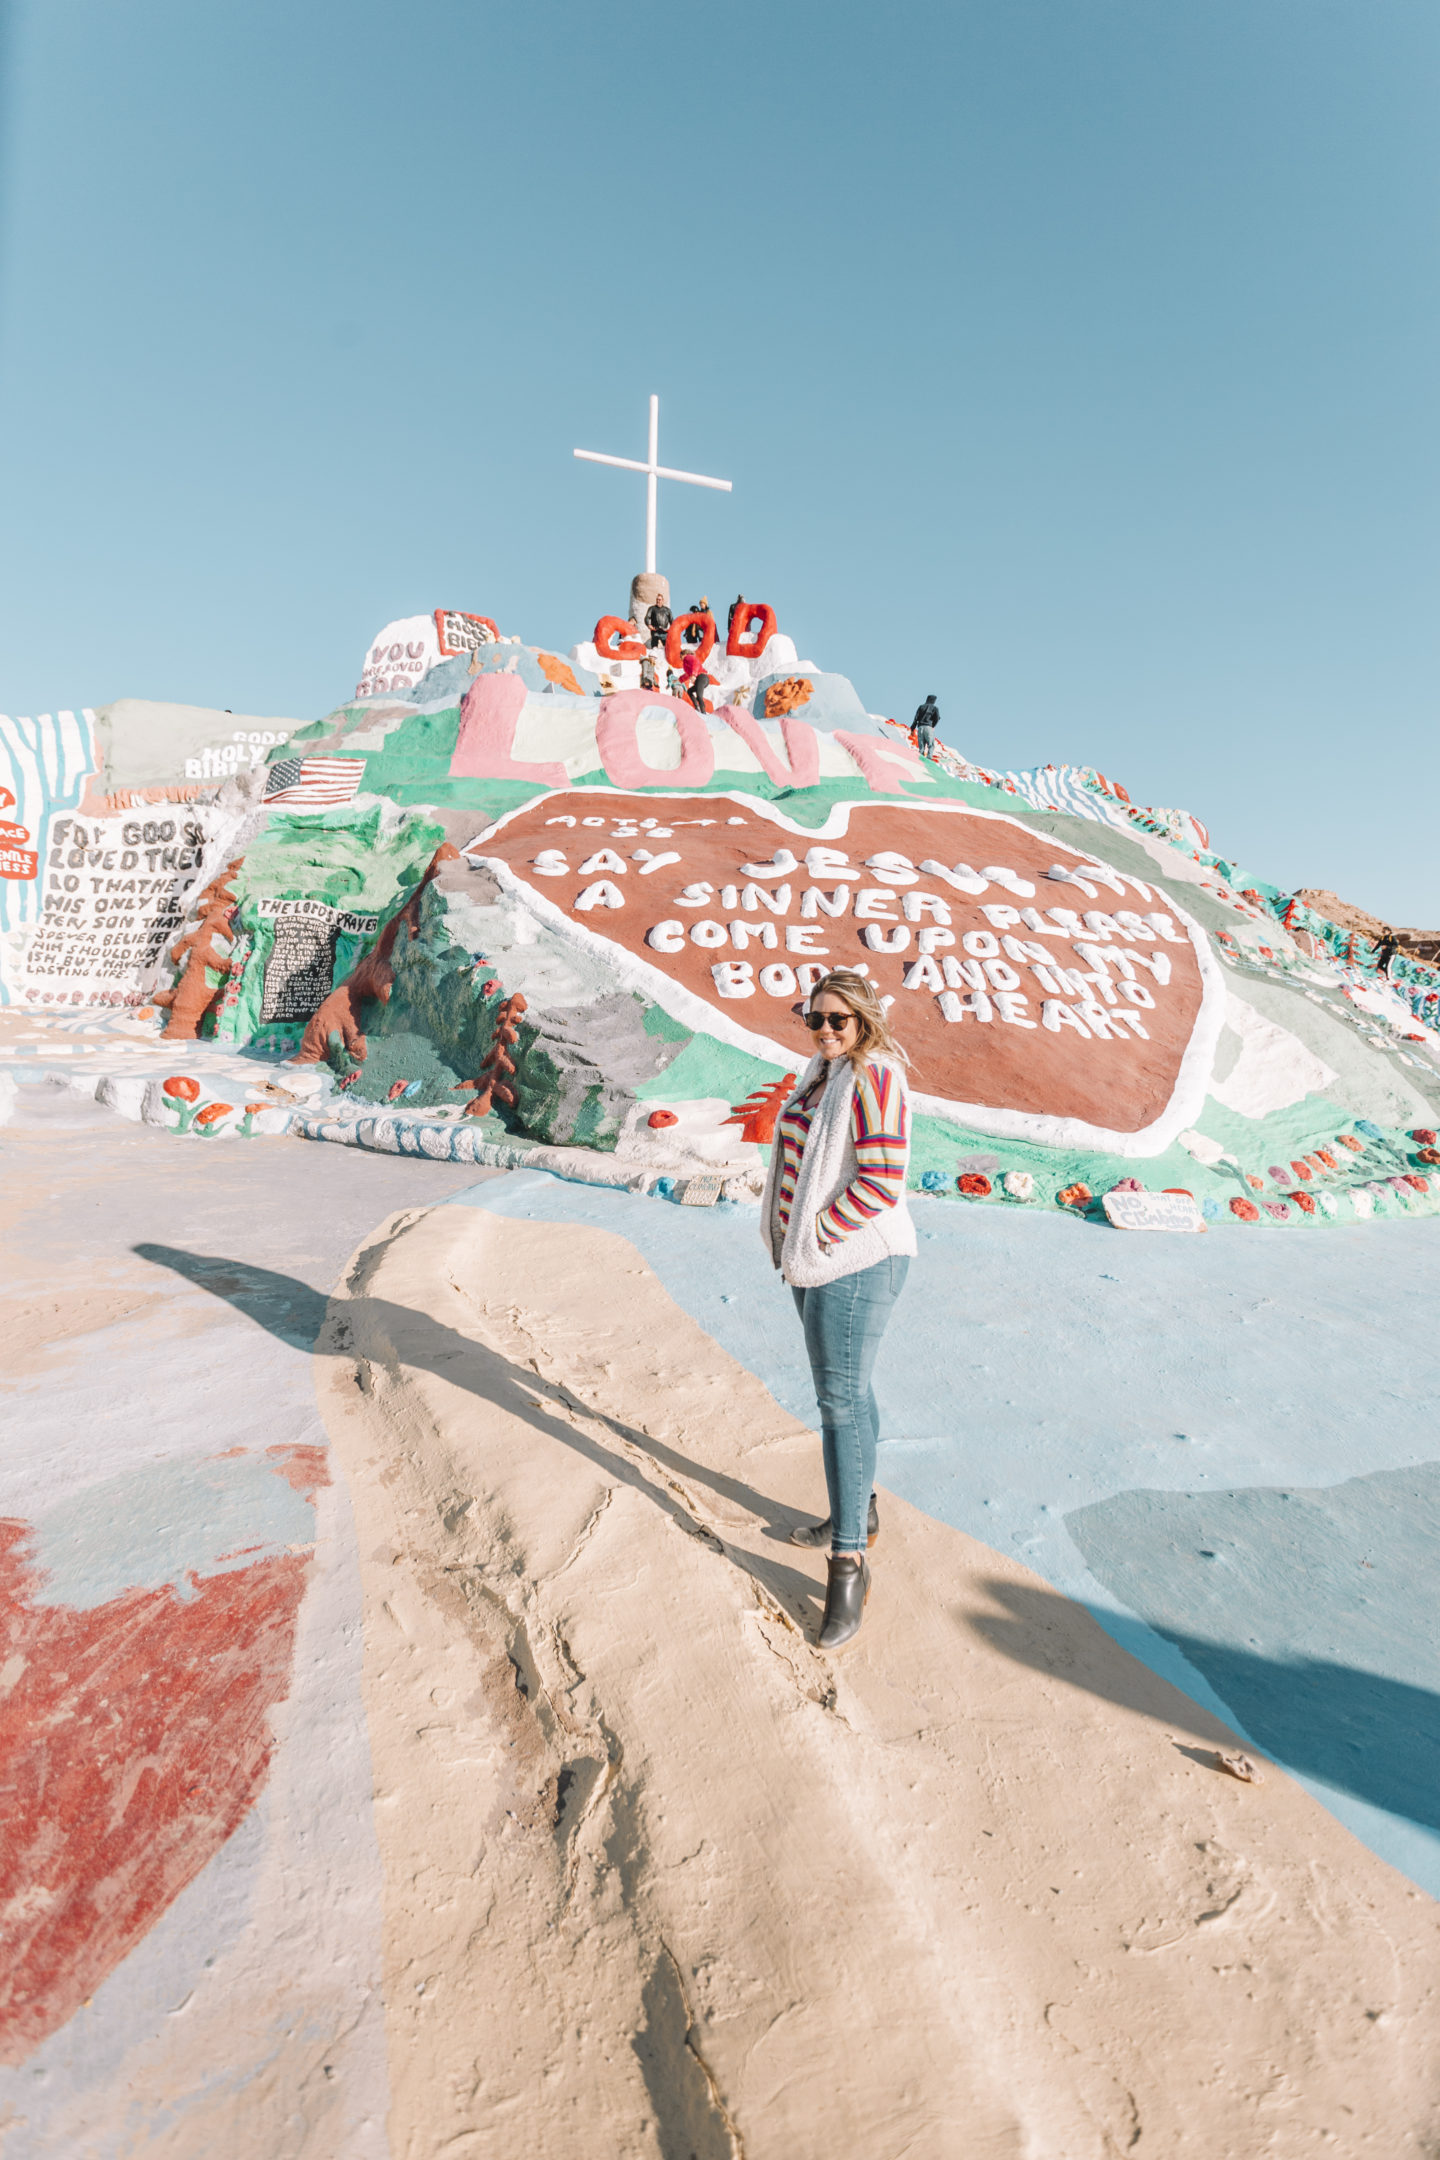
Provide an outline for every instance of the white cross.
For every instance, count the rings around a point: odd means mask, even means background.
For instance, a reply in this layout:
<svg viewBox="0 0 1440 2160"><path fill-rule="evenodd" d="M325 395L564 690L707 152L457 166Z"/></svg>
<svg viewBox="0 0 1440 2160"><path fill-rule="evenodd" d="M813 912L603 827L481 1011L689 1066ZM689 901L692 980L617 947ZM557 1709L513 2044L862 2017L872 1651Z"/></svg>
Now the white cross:
<svg viewBox="0 0 1440 2160"><path fill-rule="evenodd" d="M733 488L729 481L658 466L658 396L652 395L649 402L649 439L648 462L641 462L578 449L573 453L576 458L645 473L647 477L646 555L645 568L650 574L656 571L657 480L661 477L728 492Z"/></svg>

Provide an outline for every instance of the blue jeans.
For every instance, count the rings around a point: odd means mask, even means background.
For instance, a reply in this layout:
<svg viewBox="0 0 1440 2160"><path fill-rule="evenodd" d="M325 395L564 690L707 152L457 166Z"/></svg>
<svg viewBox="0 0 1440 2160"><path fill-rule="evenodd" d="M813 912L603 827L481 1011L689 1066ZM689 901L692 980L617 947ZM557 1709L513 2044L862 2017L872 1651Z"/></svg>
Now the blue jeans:
<svg viewBox="0 0 1440 2160"><path fill-rule="evenodd" d="M819 1287L790 1287L801 1319L821 1418L823 1456L834 1552L860 1554L865 1550L868 1504L875 1476L880 1417L871 1379L880 1342L909 1270L908 1256L893 1256Z"/></svg>

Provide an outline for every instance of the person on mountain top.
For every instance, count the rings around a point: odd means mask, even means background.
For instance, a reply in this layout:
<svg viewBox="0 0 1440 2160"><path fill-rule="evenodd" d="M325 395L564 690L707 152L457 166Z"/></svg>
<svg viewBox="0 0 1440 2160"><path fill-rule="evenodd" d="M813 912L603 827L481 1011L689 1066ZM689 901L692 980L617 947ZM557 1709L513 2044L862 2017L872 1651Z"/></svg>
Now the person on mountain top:
<svg viewBox="0 0 1440 2160"><path fill-rule="evenodd" d="M927 757L931 755L940 718L934 693L929 693L916 712L909 731L910 736L920 754Z"/></svg>
<svg viewBox="0 0 1440 2160"><path fill-rule="evenodd" d="M1399 941L1392 927L1384 926L1378 946L1375 964L1379 973L1383 975L1388 974L1390 963L1399 948Z"/></svg>
<svg viewBox="0 0 1440 2160"><path fill-rule="evenodd" d="M737 614L745 606L745 596L740 592L729 608L727 619L727 645L734 631L735 622Z"/></svg>
<svg viewBox="0 0 1440 2160"><path fill-rule="evenodd" d="M650 644L652 648L665 642L673 620L672 612L664 600L657 600L646 610L645 623L650 632Z"/></svg>
<svg viewBox="0 0 1440 2160"><path fill-rule="evenodd" d="M704 713L707 709L704 702L706 690L713 685L713 678L702 668L697 649L687 650L683 658L680 674L680 695L686 697L699 712Z"/></svg>

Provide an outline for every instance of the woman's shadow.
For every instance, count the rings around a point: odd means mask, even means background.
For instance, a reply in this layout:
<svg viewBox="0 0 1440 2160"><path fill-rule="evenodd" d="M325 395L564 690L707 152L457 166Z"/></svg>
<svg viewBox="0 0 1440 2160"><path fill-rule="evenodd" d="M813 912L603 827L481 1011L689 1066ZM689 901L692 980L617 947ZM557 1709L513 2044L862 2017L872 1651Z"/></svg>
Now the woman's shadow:
<svg viewBox="0 0 1440 2160"><path fill-rule="evenodd" d="M235 1260L146 1242L131 1247L138 1257L175 1274L220 1299L288 1346L334 1357L362 1355L435 1373L552 1441L560 1440L607 1478L643 1494L680 1532L705 1543L754 1580L805 1631L817 1627L823 1587L799 1570L726 1541L721 1531L687 1506L663 1477L648 1473L644 1465L702 1487L756 1519L770 1543L786 1535L797 1517L744 1482L679 1452L636 1427L596 1409L563 1386L513 1364L497 1351L440 1323L424 1312L369 1295L354 1300L364 1305L368 1340L363 1354L355 1350L348 1299L329 1299L297 1279ZM576 1414L613 1436L613 1447L571 1421Z"/></svg>

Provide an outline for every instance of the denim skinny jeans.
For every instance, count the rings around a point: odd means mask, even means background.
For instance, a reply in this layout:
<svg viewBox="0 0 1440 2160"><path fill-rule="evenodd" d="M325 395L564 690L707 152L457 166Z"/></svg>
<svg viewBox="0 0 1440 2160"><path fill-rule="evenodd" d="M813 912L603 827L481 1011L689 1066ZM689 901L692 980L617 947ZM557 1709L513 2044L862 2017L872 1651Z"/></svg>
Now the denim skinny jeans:
<svg viewBox="0 0 1440 2160"><path fill-rule="evenodd" d="M823 1456L834 1552L860 1554L865 1551L868 1503L874 1481L880 1416L871 1380L880 1342L909 1270L909 1258L900 1254L812 1289L790 1286L801 1320L821 1418Z"/></svg>

